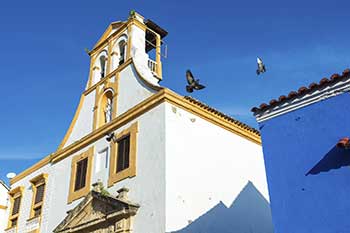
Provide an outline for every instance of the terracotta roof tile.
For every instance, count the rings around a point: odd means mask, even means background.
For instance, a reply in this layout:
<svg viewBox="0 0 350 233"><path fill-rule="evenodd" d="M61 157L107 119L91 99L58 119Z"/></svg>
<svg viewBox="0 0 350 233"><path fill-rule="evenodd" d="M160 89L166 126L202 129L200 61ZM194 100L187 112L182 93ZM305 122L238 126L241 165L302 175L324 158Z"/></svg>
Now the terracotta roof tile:
<svg viewBox="0 0 350 233"><path fill-rule="evenodd" d="M342 76L338 74L334 74L329 78L332 80L334 80L342 77Z"/></svg>
<svg viewBox="0 0 350 233"><path fill-rule="evenodd" d="M274 105L278 103L279 102L275 99L272 99L269 103L269 105Z"/></svg>
<svg viewBox="0 0 350 233"><path fill-rule="evenodd" d="M281 95L279 98L279 102L286 100L288 98L284 95Z"/></svg>
<svg viewBox="0 0 350 233"><path fill-rule="evenodd" d="M330 80L326 78L322 78L319 83L319 85L323 85L329 83Z"/></svg>
<svg viewBox="0 0 350 233"><path fill-rule="evenodd" d="M345 137L341 139L340 139L337 144L337 147L342 148L349 149L350 147L350 141L349 137Z"/></svg>
<svg viewBox="0 0 350 233"><path fill-rule="evenodd" d="M250 110L254 113L261 111L263 111L267 109L283 102L303 95L327 84L334 83L341 79L345 77L349 77L350 75L350 69L345 69L342 73L342 75L338 74L333 74L330 78L330 79L326 78L322 78L319 83L315 83L315 82L311 83L308 87L302 86L304 87L299 88L297 92L296 91L292 91L287 95L289 96L281 95L278 99L278 100L273 99L268 103L270 104L263 103L258 107L254 107Z"/></svg>
<svg viewBox="0 0 350 233"><path fill-rule="evenodd" d="M346 76L350 74L350 69L345 69L342 74L342 76Z"/></svg>
<svg viewBox="0 0 350 233"><path fill-rule="evenodd" d="M313 89L317 87L318 85L318 84L314 82L309 85L309 89Z"/></svg>
<svg viewBox="0 0 350 233"><path fill-rule="evenodd" d="M294 91L292 91L288 94L287 98L289 98L290 99L295 97L298 96L298 93Z"/></svg>
<svg viewBox="0 0 350 233"><path fill-rule="evenodd" d="M214 108L210 107L209 105L205 104L200 101L188 96L183 97L190 102L197 105L202 108L228 121L229 121L242 128L257 135L258 136L260 136L260 132L256 129L250 126L231 117L219 111ZM266 105L267 107L267 104Z"/></svg>
<svg viewBox="0 0 350 233"><path fill-rule="evenodd" d="M307 89L305 86L302 87L298 89L298 94L302 94L308 91L308 87Z"/></svg>

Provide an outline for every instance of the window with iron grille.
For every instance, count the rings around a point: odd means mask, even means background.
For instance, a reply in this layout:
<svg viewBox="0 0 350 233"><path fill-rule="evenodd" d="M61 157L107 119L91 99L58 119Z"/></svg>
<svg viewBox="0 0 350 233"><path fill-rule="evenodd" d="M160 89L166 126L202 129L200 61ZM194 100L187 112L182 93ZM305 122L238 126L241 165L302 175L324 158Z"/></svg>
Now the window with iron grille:
<svg viewBox="0 0 350 233"><path fill-rule="evenodd" d="M81 189L85 187L86 181L87 168L88 162L88 158L84 158L84 159L77 162L75 182L74 191L80 190Z"/></svg>
<svg viewBox="0 0 350 233"><path fill-rule="evenodd" d="M12 215L15 215L19 213L21 198L21 196L17 197L14 199L14 200L13 204Z"/></svg>
<svg viewBox="0 0 350 233"><path fill-rule="evenodd" d="M129 167L129 162L130 144L130 135L128 135L124 137L117 141L118 147L117 161L116 172L119 172Z"/></svg>
<svg viewBox="0 0 350 233"><path fill-rule="evenodd" d="M41 214L42 210L42 206L40 206L34 209L34 217L39 217Z"/></svg>
<svg viewBox="0 0 350 233"><path fill-rule="evenodd" d="M37 186L36 191L35 201L34 204L37 204L43 201L45 186L45 184L40 184L42 185Z"/></svg>

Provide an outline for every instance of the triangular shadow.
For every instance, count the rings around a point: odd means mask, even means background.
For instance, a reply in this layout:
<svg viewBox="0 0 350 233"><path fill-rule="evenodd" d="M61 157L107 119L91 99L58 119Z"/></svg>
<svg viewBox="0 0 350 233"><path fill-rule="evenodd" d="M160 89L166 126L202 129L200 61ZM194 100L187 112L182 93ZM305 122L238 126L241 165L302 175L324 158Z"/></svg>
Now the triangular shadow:
<svg viewBox="0 0 350 233"><path fill-rule="evenodd" d="M316 175L322 172L327 172L334 169L338 169L345 166L349 166L350 164L350 150L349 150L335 146L334 146L317 164L304 175L308 176L310 174L312 175Z"/></svg>
<svg viewBox="0 0 350 233"><path fill-rule="evenodd" d="M273 233L272 217L269 203L255 187L252 182L248 182L229 208L228 208L221 202L187 226L184 228L172 233L191 233L195 232L212 233L220 232L221 233L231 233L235 232L244 233L252 233L256 232L263 233Z"/></svg>

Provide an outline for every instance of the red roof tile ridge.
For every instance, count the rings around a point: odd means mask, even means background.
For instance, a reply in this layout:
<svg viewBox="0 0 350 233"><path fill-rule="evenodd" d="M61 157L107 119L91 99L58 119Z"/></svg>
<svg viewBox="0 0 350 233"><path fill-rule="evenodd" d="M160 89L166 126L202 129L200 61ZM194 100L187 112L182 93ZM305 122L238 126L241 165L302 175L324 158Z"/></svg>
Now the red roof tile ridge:
<svg viewBox="0 0 350 233"><path fill-rule="evenodd" d="M260 136L260 132L256 129L240 121L235 119L228 115L206 104L192 97L188 96L184 96L184 98L194 104L214 114L219 116L224 119L229 121L242 128L256 134L256 135Z"/></svg>
<svg viewBox="0 0 350 233"><path fill-rule="evenodd" d="M350 69L348 68L343 71L341 75L339 74L333 74L329 79L327 78L323 78L317 83L314 82L308 85L310 86L307 87L303 86L298 89L298 91L292 91L287 95L289 96L281 95L278 99L278 100L273 99L268 103L270 104L263 103L258 107L254 107L250 110L254 113L261 111L267 110L268 109L283 102L297 97L302 96L310 92L327 84L334 83L345 77L349 77L350 75Z"/></svg>

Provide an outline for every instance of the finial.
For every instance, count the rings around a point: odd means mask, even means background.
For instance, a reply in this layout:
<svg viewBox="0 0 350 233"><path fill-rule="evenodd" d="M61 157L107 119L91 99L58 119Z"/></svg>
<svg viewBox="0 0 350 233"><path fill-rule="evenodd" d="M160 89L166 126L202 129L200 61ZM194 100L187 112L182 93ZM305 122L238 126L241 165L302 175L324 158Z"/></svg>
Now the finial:
<svg viewBox="0 0 350 233"><path fill-rule="evenodd" d="M84 50L88 55L90 52L91 51L87 48L84 48Z"/></svg>
<svg viewBox="0 0 350 233"><path fill-rule="evenodd" d="M93 190L93 191L98 192L100 193L103 187L103 185L101 181L98 181L92 184Z"/></svg>
<svg viewBox="0 0 350 233"><path fill-rule="evenodd" d="M129 13L129 18L134 18L135 16L136 11L135 10L131 10Z"/></svg>

